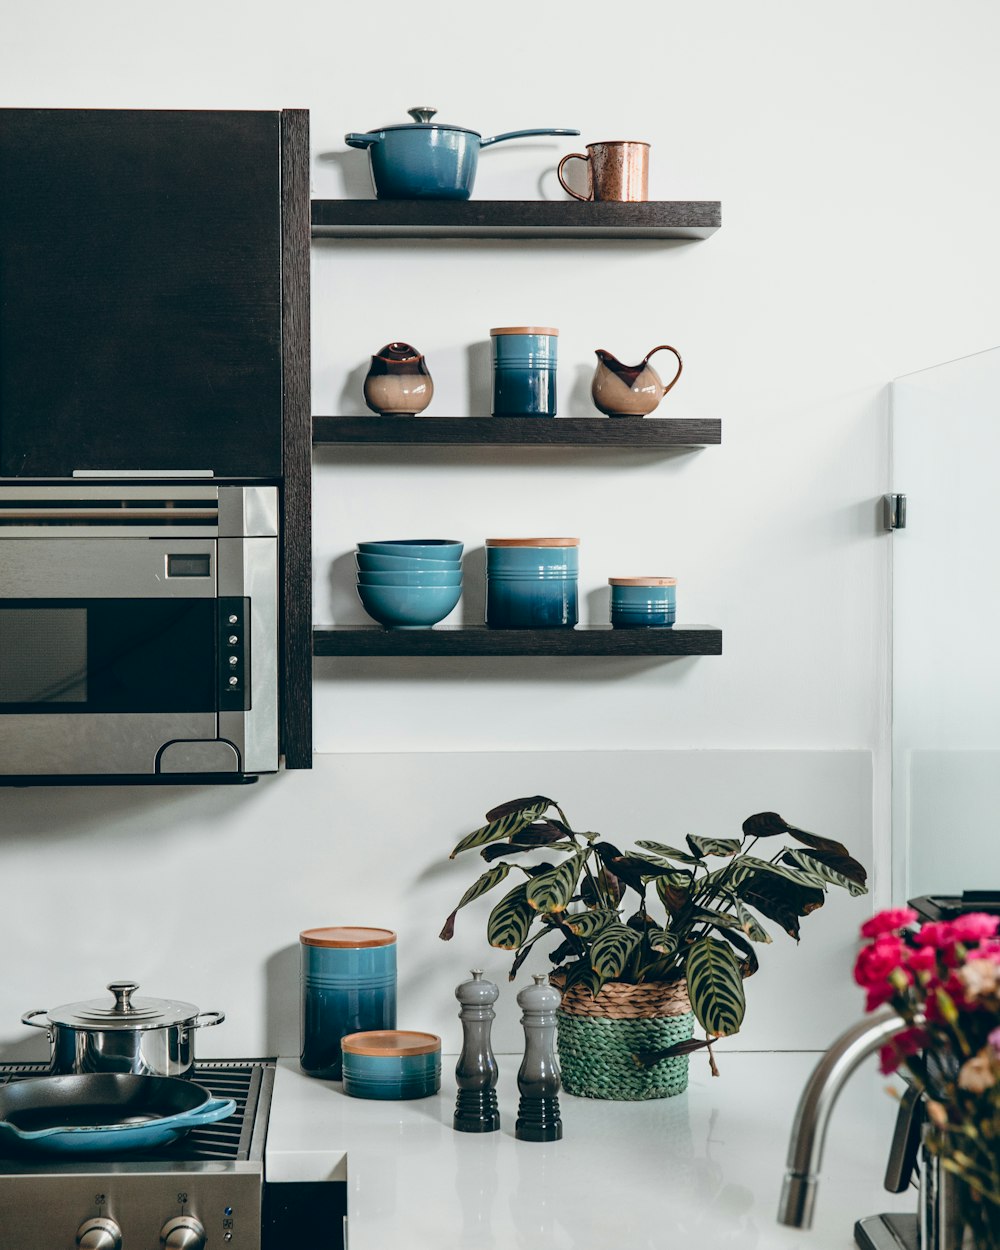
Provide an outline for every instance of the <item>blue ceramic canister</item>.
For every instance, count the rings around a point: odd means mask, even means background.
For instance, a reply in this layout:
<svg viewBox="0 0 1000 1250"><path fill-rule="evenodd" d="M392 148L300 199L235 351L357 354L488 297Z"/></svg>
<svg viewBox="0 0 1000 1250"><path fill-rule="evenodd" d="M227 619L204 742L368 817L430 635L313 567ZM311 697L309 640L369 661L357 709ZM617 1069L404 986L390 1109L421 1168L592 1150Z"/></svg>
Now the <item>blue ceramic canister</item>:
<svg viewBox="0 0 1000 1250"><path fill-rule="evenodd" d="M441 1055L441 1039L434 1034L411 1031L381 1030L356 1033L342 1038L344 1093L355 1097L386 1100L415 1099L436 1094L440 1087Z"/></svg>
<svg viewBox="0 0 1000 1250"><path fill-rule="evenodd" d="M578 620L578 538L491 538L486 540L486 624L492 628L531 629L574 627Z"/></svg>
<svg viewBox="0 0 1000 1250"><path fill-rule="evenodd" d="M556 385L558 330L550 328L525 326L491 328L493 387L492 412L494 416L523 416L556 417Z"/></svg>
<svg viewBox="0 0 1000 1250"><path fill-rule="evenodd" d="M676 618L676 579L671 577L635 577L631 578L610 578L611 594L611 623L614 628L660 628L673 626Z"/></svg>
<svg viewBox="0 0 1000 1250"><path fill-rule="evenodd" d="M300 934L301 970L301 1067L308 1075L328 1079L341 1078L341 1040L344 1035L366 1030L395 1028L396 1021L396 933L386 929L357 927L326 927L306 930Z"/></svg>

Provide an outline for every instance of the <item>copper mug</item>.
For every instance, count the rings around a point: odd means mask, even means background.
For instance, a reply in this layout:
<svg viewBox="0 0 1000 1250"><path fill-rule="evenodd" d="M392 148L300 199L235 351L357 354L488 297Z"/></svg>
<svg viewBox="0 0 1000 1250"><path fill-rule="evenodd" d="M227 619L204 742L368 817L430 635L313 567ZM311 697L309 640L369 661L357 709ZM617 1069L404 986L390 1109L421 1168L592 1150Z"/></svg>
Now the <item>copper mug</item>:
<svg viewBox="0 0 1000 1250"><path fill-rule="evenodd" d="M647 201L649 143L640 141L609 141L586 145L587 153L570 153L560 161L557 173L560 184L574 198L585 201ZM573 159L586 162L588 170L589 193L583 196L571 188L563 179L563 167Z"/></svg>

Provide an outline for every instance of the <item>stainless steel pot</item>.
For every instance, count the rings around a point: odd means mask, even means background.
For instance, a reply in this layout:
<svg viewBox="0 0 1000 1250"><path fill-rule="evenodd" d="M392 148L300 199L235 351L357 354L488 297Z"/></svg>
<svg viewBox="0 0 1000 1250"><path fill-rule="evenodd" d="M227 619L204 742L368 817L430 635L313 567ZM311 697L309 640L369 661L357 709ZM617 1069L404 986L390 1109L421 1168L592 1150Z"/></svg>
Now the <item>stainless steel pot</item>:
<svg viewBox="0 0 1000 1250"><path fill-rule="evenodd" d="M38 1009L27 1012L20 1019L27 1026L46 1029L51 1045L50 1071L54 1074L123 1073L178 1077L190 1076L194 1061L194 1033L198 1028L214 1026L225 1020L224 1012L201 1012L196 1005L179 1001L132 997L139 985L131 982L113 982L106 987L114 997L113 1005L99 999L65 1005L52 1010Z"/></svg>

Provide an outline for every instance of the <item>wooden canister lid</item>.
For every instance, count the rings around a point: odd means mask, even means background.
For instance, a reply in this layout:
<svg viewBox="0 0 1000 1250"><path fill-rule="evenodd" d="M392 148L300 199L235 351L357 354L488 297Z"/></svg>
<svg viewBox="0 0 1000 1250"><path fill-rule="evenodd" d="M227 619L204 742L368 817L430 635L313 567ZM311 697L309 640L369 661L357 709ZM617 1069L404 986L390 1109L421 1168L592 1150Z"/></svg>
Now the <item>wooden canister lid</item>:
<svg viewBox="0 0 1000 1250"><path fill-rule="evenodd" d="M559 333L558 329L549 327L527 326L516 326L512 327L499 327L491 328L489 332L491 336L516 335L542 335L558 337Z"/></svg>
<svg viewBox="0 0 1000 1250"><path fill-rule="evenodd" d="M322 927L304 930L300 934L300 944L316 947L353 949L386 946L395 944L397 939L396 933L386 929L362 927L344 926L340 927Z"/></svg>
<svg viewBox="0 0 1000 1250"><path fill-rule="evenodd" d="M578 547L581 539L573 537L531 537L529 538L487 538L484 544L488 547Z"/></svg>
<svg viewBox="0 0 1000 1250"><path fill-rule="evenodd" d="M395 1030L376 1030L345 1035L341 1040L342 1051L350 1054L387 1057L396 1057L435 1053L441 1050L441 1039L436 1035L423 1032Z"/></svg>
<svg viewBox="0 0 1000 1250"><path fill-rule="evenodd" d="M676 585L676 577L653 577L609 578L607 583L612 586L671 586Z"/></svg>

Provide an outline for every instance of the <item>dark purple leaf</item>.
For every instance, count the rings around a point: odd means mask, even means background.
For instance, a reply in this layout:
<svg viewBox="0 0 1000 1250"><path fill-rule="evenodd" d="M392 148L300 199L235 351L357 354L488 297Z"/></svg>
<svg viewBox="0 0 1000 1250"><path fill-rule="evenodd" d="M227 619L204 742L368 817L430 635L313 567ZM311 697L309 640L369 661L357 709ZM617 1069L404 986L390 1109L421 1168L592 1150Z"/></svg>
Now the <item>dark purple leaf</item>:
<svg viewBox="0 0 1000 1250"><path fill-rule="evenodd" d="M668 1048L661 1050L645 1050L637 1052L633 1055L633 1059L640 1068L647 1069L651 1068L663 1060L675 1056L686 1055L707 1047L712 1043L707 1039L692 1038L674 1044Z"/></svg>
<svg viewBox="0 0 1000 1250"><path fill-rule="evenodd" d="M513 813L542 804L554 806L553 801L545 796L536 795L507 801L487 812L485 817L488 822L493 822Z"/></svg>
<svg viewBox="0 0 1000 1250"><path fill-rule="evenodd" d="M778 836L790 832L791 828L781 816L774 812L762 812L750 816L743 823L742 828L745 836L755 838Z"/></svg>
<svg viewBox="0 0 1000 1250"><path fill-rule="evenodd" d="M624 893L624 887L615 875L602 866L597 875L598 881L613 905L618 905ZM595 888L589 876L584 876L580 881L581 899L587 907L603 907L607 905L604 895L599 894Z"/></svg>
<svg viewBox="0 0 1000 1250"><path fill-rule="evenodd" d="M450 940L454 935L457 912L457 907L448 917L439 935L440 939L445 940Z"/></svg>
<svg viewBox="0 0 1000 1250"><path fill-rule="evenodd" d="M742 900L768 918L775 921L797 942L800 937L799 919L822 906L825 899L824 890L815 887L805 886L775 875L761 872L748 877L736 886L736 892Z"/></svg>

